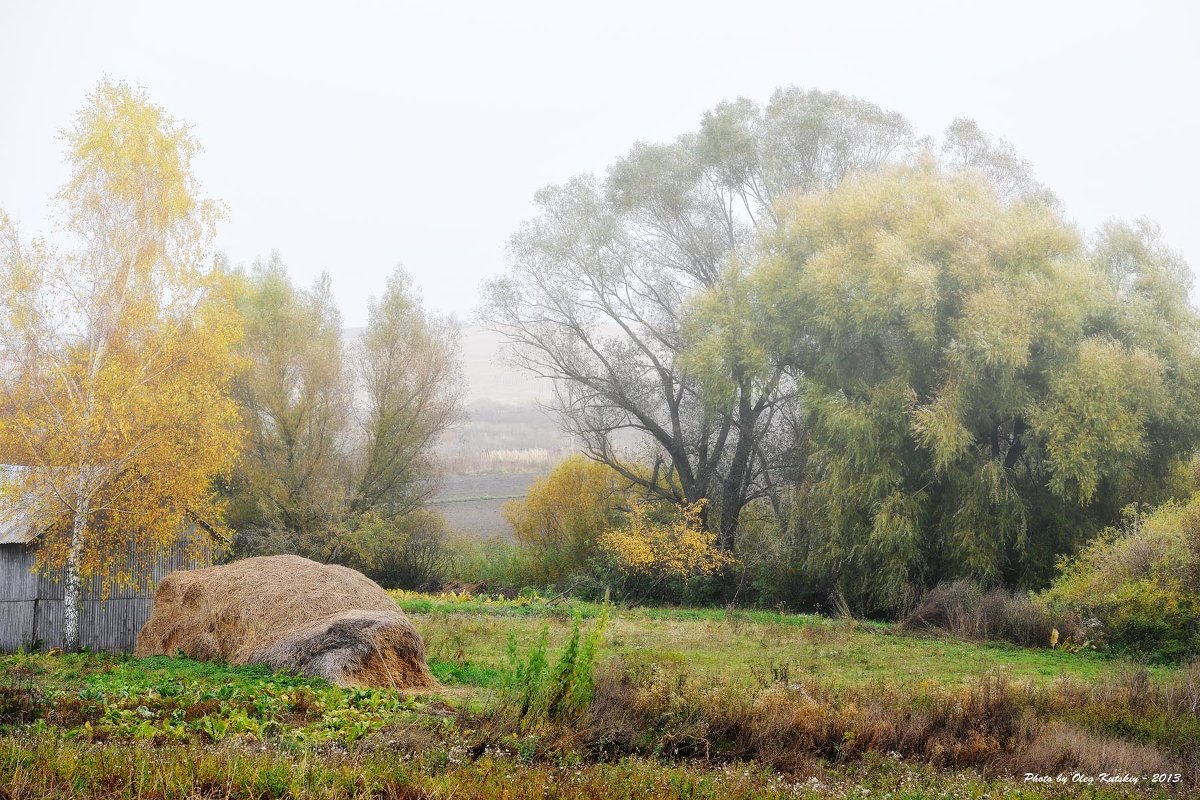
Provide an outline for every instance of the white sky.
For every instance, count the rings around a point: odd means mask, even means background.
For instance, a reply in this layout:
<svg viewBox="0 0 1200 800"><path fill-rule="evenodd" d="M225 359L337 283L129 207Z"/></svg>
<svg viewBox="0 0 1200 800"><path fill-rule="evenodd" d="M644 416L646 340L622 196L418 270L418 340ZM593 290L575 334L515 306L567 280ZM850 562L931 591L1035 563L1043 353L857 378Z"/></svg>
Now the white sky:
<svg viewBox="0 0 1200 800"><path fill-rule="evenodd" d="M238 264L277 249L300 282L328 269L348 327L365 322L367 300L396 262L406 263L432 307L470 317L482 279L502 269L504 242L530 210L534 191L583 171L601 171L636 140L667 140L696 127L704 110L741 94L764 103L775 87L790 84L857 95L904 114L920 133L939 134L956 115L975 118L986 131L1009 139L1064 201L1069 214L1089 229L1109 216L1147 216L1161 224L1168 242L1200 266L1200 237L1195 198L1200 187L1200 5L1188 2L749 2L459 3L70 3L0 0L0 205L30 234L46 229L48 199L65 178L58 134L102 75L140 84L178 119L189 122L205 148L196 165L206 191L231 207L218 244Z"/></svg>

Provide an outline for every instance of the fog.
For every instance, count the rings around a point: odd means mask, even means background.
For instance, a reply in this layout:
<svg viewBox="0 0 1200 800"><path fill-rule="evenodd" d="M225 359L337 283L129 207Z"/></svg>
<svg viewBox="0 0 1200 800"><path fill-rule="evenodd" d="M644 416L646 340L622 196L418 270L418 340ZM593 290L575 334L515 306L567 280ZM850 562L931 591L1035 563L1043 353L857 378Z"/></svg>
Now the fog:
<svg viewBox="0 0 1200 800"><path fill-rule="evenodd" d="M356 4L352 6L217 2L201 5L116 2L101 4L7 4L0 16L0 205L31 234L50 225L47 200L66 176L56 132L69 124L88 91L103 75L145 86L151 97L193 128L205 148L196 166L207 192L230 207L218 244L237 263L278 250L301 283L328 269L348 327L364 324L368 299L397 261L408 266L432 307L469 319L483 278L502 269L505 240L530 211L534 191L583 171L600 172L637 140L667 140L695 128L703 111L724 99L746 96L764 103L776 87L790 84L856 95L905 114L920 133L937 134L956 116L974 117L987 132L1009 139L1082 226L1091 227L1110 216L1148 216L1162 225L1166 239L1195 265L1200 256L1192 190L1200 180L1200 114L1192 98L1200 68L1196 7L1185 3L1011 3L669 4L609 3L589 11L562 4Z"/></svg>

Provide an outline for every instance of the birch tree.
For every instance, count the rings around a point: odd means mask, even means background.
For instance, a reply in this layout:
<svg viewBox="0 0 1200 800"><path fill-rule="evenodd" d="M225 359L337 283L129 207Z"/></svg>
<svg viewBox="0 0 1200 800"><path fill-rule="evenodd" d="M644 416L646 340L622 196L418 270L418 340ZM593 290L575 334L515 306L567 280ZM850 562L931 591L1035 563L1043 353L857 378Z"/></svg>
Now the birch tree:
<svg viewBox="0 0 1200 800"><path fill-rule="evenodd" d="M36 534L39 567L64 573L64 648L80 647L80 600L83 581L100 575L105 586L136 581L127 555L130 548L154 549L173 542L190 528L197 548L207 534L223 534L212 480L230 469L238 449L237 412L228 391L239 324L230 310L225 283L202 267L222 206L201 196L191 165L198 146L192 134L139 91L121 83L102 82L64 135L71 178L56 197L61 211L61 250L44 240L24 241L9 218L0 217L0 378L0 445L5 459L28 466L4 491L6 504L19 504Z"/></svg>

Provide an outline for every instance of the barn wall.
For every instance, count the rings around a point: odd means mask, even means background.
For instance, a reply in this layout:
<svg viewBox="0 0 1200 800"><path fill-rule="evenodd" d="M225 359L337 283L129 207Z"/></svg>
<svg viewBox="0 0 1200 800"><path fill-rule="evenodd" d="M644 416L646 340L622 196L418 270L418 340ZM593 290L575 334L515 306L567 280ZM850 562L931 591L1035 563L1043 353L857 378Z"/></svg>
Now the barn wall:
<svg viewBox="0 0 1200 800"><path fill-rule="evenodd" d="M39 582L38 576L32 571L33 563L33 554L26 545L16 544L2 544L0 548L0 602L32 600L38 598Z"/></svg>
<svg viewBox="0 0 1200 800"><path fill-rule="evenodd" d="M38 577L30 571L34 560L26 545L17 544L0 544L0 652L8 652L29 644L33 637L34 615L38 591Z"/></svg>
<svg viewBox="0 0 1200 800"><path fill-rule="evenodd" d="M81 637L84 648L120 653L133 651L138 632L149 617L153 590L166 575L175 570L198 568L212 563L210 558L192 559L181 545L155 554L129 552L127 564L133 565L137 575L145 576L140 587L113 589L105 596L99 577L86 586L81 611ZM0 652L11 652L21 648L40 647L48 649L62 646L63 588L61 580L35 574L33 551L25 544L0 545Z"/></svg>

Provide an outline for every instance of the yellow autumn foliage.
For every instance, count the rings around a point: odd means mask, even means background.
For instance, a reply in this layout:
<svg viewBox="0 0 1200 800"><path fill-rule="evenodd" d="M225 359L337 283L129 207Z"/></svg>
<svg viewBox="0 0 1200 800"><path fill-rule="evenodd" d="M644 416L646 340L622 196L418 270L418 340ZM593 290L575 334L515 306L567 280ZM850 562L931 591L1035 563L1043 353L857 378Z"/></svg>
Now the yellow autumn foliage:
<svg viewBox="0 0 1200 800"><path fill-rule="evenodd" d="M575 454L561 462L547 475L534 481L524 497L507 503L503 511L518 541L530 547L536 555L533 579L543 582L555 582L586 568L587 560L597 553L597 541L601 533L616 522L618 509L630 503L629 483L609 466Z"/></svg>
<svg viewBox="0 0 1200 800"><path fill-rule="evenodd" d="M654 505L643 501L633 502L626 525L606 531L600 536L600 544L616 561L621 568L633 574L653 579L672 578L684 580L713 574L733 563L735 557L717 547L715 533L707 530L704 524L705 499L694 503L681 503L673 517L668 522L658 522L653 517Z"/></svg>
<svg viewBox="0 0 1200 800"><path fill-rule="evenodd" d="M225 279L205 267L221 205L201 197L190 163L198 147L187 129L126 84L103 82L64 136L72 176L59 195L67 238L79 246L63 253L41 240L26 242L0 213L0 424L0 461L27 466L0 489L0 501L16 504L39 534L38 557L42 568L66 568L68 597L76 597L79 580L95 575L122 585L135 579L126 555L132 550L148 557L189 529L196 529L195 546L212 544L202 528L221 535L221 509L212 486L215 478L228 473L240 448L239 414L229 392L241 326Z"/></svg>

